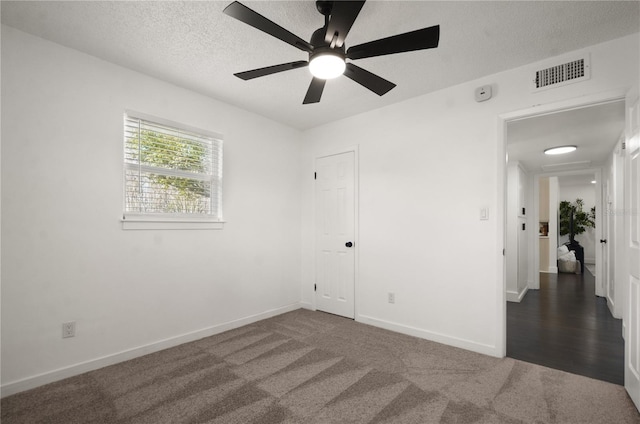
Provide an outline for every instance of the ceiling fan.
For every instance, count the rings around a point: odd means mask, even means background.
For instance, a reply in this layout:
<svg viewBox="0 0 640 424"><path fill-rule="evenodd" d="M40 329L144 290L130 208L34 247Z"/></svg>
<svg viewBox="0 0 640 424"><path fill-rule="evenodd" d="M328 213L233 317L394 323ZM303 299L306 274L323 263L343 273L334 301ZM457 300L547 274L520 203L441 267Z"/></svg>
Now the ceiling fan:
<svg viewBox="0 0 640 424"><path fill-rule="evenodd" d="M334 78L343 74L359 84L381 96L394 88L395 84L351 63L346 61L397 53L433 48L438 46L440 29L438 25L401 34L353 46L347 49L344 43L347 35L364 4L366 1L336 1L316 1L316 8L324 17L324 26L313 32L309 43L242 4L235 1L224 9L224 13L308 53L309 61L296 61L233 74L244 80L248 80L276 73L308 66L313 77L302 104L319 103L327 79Z"/></svg>

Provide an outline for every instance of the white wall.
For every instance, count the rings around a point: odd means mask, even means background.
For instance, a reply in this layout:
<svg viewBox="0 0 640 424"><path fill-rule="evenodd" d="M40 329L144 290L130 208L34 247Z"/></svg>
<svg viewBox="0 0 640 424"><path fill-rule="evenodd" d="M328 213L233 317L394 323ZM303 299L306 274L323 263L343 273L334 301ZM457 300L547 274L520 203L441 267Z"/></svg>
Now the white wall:
<svg viewBox="0 0 640 424"><path fill-rule="evenodd" d="M593 77L588 81L534 94L528 90L532 67L521 68L483 78L300 133L279 124L182 89L4 27L2 37L2 393L64 374L66 366L76 371L105 357L164 341L183 340L258 317L296 307L301 299L304 305L313 308L313 158L359 144L359 225L356 315L358 320L496 356L504 355L504 288L502 284L502 240L498 240L499 171L505 158L498 158L498 116L512 111L609 90L623 90L638 80L638 34L590 48ZM223 231L122 231L119 219L122 208L122 110L132 109L221 133L225 136L224 214L228 223ZM495 98L481 104L473 100L474 88L491 83ZM77 320L78 337L61 340L61 322ZM479 220L479 208L489 208L489 221ZM393 289L397 303L388 305L385 294Z"/></svg>
<svg viewBox="0 0 640 424"><path fill-rule="evenodd" d="M529 202L530 184L530 178L520 163L510 161L507 166L507 177L506 230L506 250L505 254L506 268L506 291L507 301L520 302L528 289L529 263L534 263L529 260L528 247L529 234L538 235L528 226L536 224L530 219L532 211L529 205L533 203ZM525 230L521 229L524 224Z"/></svg>
<svg viewBox="0 0 640 424"><path fill-rule="evenodd" d="M509 162L507 166L507 177L506 189L507 193L506 206L506 254L505 258L506 264L506 280L505 282L508 301L517 301L518 295L518 261L519 257L518 244L518 222L520 214L518 213L519 205L519 190L520 182L519 173L521 172L519 162Z"/></svg>
<svg viewBox="0 0 640 424"><path fill-rule="evenodd" d="M539 226L541 226L544 221L548 227L550 214L549 207L549 177L541 177L539 180L539 201L538 208L539 206L538 216ZM547 228L545 235L540 234L538 238L539 242L539 272L549 272L549 254L550 242ZM552 243L552 248L555 248L555 243Z"/></svg>
<svg viewBox="0 0 640 424"><path fill-rule="evenodd" d="M549 208L549 256L548 260L550 273L558 273L557 260L557 250L556 246L558 238L558 215L557 206L559 203L558 199L559 195L559 188L558 177L552 176L554 177L549 177L549 200L548 204Z"/></svg>
<svg viewBox="0 0 640 424"><path fill-rule="evenodd" d="M502 284L502 240L498 240L500 222L496 220L499 192L498 169L504 165L503 158L498 158L498 116L510 112L610 90L625 90L638 80L638 33L628 37L591 47L592 77L587 81L533 94L529 88L533 67L529 66L493 75L319 127L305 133L303 181L303 302L310 307L314 306L313 219L313 181L310 177L316 156L352 145L359 145L360 193L358 256L359 278L356 291L356 320L498 356L504 355L504 294ZM474 101L474 88L491 83L495 97L480 104ZM490 219L484 222L478 218L481 207L489 207ZM395 304L386 303L386 293L395 291Z"/></svg>
<svg viewBox="0 0 640 424"><path fill-rule="evenodd" d="M559 192L559 201L568 201L573 203L577 199L582 199L584 203L583 211L588 212L596 205L596 184L574 185L563 185L560 179ZM595 228L586 228L585 232L575 236L575 240L579 242L584 249L584 253L585 263L594 264L596 256L596 243ZM569 235L559 236L559 246L569 241ZM597 213L602 211L595 211Z"/></svg>
<svg viewBox="0 0 640 424"><path fill-rule="evenodd" d="M2 33L2 380L3 395L96 366L208 334L300 306L300 132L245 111L3 26ZM224 134L224 176L223 213L227 222L223 230L122 230L123 113L126 108ZM77 320L77 337L61 339L61 322Z"/></svg>

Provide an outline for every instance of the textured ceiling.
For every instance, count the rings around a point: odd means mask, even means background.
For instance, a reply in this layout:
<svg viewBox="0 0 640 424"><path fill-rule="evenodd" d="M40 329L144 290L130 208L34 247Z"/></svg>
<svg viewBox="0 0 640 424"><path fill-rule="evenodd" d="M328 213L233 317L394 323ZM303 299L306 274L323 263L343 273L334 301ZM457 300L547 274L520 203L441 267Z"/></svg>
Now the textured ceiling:
<svg viewBox="0 0 640 424"><path fill-rule="evenodd" d="M134 1L130 2L100 1L1 1L2 23L260 114L296 128L305 129L477 78L639 31L640 3L615 1L534 1L463 2L459 1L370 1L365 4L346 41L347 47L380 38L437 24L441 26L440 48L354 61L358 65L395 83L397 87L381 98L344 77L329 81L319 104L301 105L311 78L306 67L249 81L242 81L232 75L237 72L281 63L308 59L306 53L223 14L222 10L230 1L196 2ZM323 17L316 10L313 1L248 1L243 3L304 39L323 24Z"/></svg>
<svg viewBox="0 0 640 424"><path fill-rule="evenodd" d="M542 165L556 165L590 161L593 167L604 164L624 130L625 118L625 111L624 100L610 103L577 109L510 122L507 126L507 149L509 161L519 161L527 170L535 172L543 172ZM568 154L551 156L545 155L543 151L548 148L563 145L574 145L578 147L576 151ZM572 165L567 165L564 169L571 169Z"/></svg>

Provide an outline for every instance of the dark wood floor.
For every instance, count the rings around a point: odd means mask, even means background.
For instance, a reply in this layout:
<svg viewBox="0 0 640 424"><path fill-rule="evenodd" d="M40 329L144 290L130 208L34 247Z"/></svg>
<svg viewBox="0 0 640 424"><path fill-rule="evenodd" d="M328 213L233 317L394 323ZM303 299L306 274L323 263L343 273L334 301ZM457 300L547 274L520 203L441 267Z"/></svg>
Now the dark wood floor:
<svg viewBox="0 0 640 424"><path fill-rule="evenodd" d="M529 290L521 303L507 302L507 356L524 361L541 365L622 385L624 384L624 343L622 337L622 321L612 317L604 298L596 297L594 289L595 280L592 274L585 269L585 275L565 274L540 274L540 290Z"/></svg>

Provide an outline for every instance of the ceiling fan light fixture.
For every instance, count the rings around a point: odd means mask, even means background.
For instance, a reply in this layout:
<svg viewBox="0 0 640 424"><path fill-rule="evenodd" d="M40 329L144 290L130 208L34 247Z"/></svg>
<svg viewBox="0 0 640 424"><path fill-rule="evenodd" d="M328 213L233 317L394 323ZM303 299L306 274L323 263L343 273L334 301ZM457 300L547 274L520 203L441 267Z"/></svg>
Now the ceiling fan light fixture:
<svg viewBox="0 0 640 424"><path fill-rule="evenodd" d="M569 153L574 151L577 150L577 147L573 145L568 145L566 146L559 146L551 148L546 149L544 150L544 154L549 155L557 155Z"/></svg>
<svg viewBox="0 0 640 424"><path fill-rule="evenodd" d="M330 52L326 52L317 54L310 58L309 67L311 74L315 77L321 79L333 79L343 74L345 70L346 64L344 58L337 54Z"/></svg>
<svg viewBox="0 0 640 424"><path fill-rule="evenodd" d="M440 26L436 25L375 40L352 46L346 51L345 40L366 0L354 1L340 1L316 0L316 8L324 16L324 25L314 31L309 42L290 32L264 16L237 1L233 2L223 9L223 13L309 54L309 61L297 61L259 68L233 74L239 78L247 80L308 66L313 77L302 104L319 103L327 79L331 79L343 75L381 97L393 88L395 84L350 62L347 68L346 59L354 60L434 48L438 47L440 35Z"/></svg>

